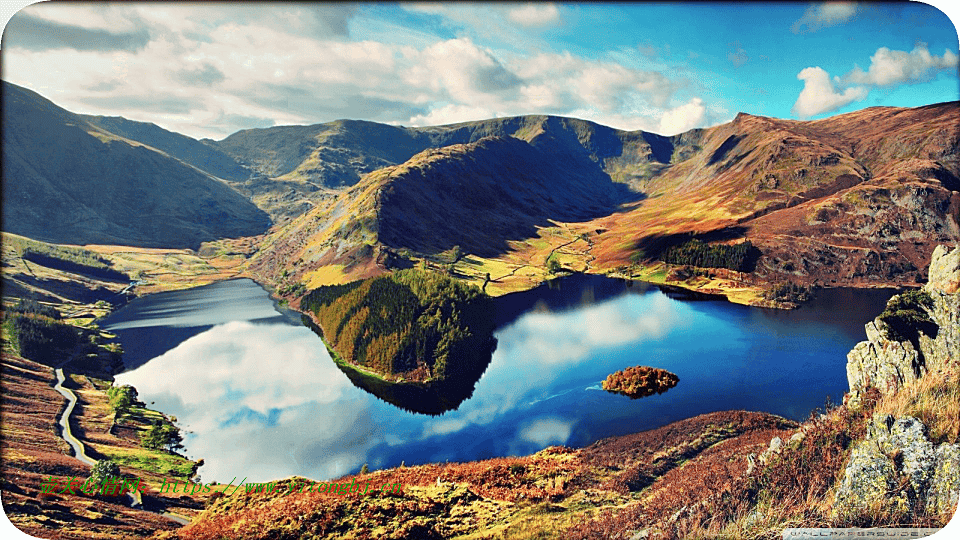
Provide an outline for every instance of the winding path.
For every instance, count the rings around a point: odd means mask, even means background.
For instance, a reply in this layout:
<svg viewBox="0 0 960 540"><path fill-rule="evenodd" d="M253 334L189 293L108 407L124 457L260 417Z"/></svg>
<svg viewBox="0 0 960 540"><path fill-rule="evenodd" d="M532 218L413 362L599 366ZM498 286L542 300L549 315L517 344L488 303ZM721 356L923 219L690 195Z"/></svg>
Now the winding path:
<svg viewBox="0 0 960 540"><path fill-rule="evenodd" d="M74 392L62 386L65 381L65 376L62 368L55 368L57 382L53 388L67 399L68 403L58 421L62 429L62 437L72 448L77 459L92 467L97 462L86 454L83 443L73 435L69 425L69 420L78 400ZM180 515L168 512L157 513L182 525L188 525L191 521ZM142 507L142 498L139 491L131 491L126 494L131 500L131 507Z"/></svg>
<svg viewBox="0 0 960 540"><path fill-rule="evenodd" d="M62 429L62 437L72 448L77 459L91 467L95 465L96 461L91 458L85 453L85 449L82 442L73 435L69 425L69 419L77 403L77 397L72 391L62 386L65 381L65 377L62 367L55 370L57 382L54 388L69 401L59 419L59 424Z"/></svg>

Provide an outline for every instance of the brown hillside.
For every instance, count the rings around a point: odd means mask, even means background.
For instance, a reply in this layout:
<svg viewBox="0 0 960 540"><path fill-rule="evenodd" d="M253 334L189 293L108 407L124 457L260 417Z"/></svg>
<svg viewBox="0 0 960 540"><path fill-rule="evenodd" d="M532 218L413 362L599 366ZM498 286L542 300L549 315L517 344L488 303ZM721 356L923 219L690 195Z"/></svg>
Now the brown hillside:
<svg viewBox="0 0 960 540"><path fill-rule="evenodd" d="M521 117L423 130L450 140L490 132L513 135L424 151L403 164L369 173L359 184L271 235L251 268L258 275L288 287L301 280L309 287L368 276L423 256L441 262L455 247L481 258L469 277L479 285L489 271L498 287L513 279L527 288L547 277L546 259L560 247L568 266L593 273L626 267L638 257L652 259L665 247L697 234L707 241L750 241L762 251L751 280L756 284L784 281L826 285L878 286L920 283L935 244L960 241L960 109L955 101L913 109L878 107L816 121L779 120L740 113L733 122L672 137L613 130L584 121L551 117ZM611 203L626 194L633 199L614 208Z"/></svg>
<svg viewBox="0 0 960 540"><path fill-rule="evenodd" d="M954 102L913 109L872 108L818 121L804 122L772 119L741 114L732 122L705 131L700 140L701 151L672 167L643 186L650 197L626 213L599 219L596 223L611 231L598 240L598 263L624 264L635 246L654 250L680 233L697 233L729 238L746 237L764 251L757 272L763 279L817 282L828 285L873 285L922 282L925 263L937 243L955 243L960 237L960 179L960 107ZM628 234L637 240L631 247L621 241Z"/></svg>

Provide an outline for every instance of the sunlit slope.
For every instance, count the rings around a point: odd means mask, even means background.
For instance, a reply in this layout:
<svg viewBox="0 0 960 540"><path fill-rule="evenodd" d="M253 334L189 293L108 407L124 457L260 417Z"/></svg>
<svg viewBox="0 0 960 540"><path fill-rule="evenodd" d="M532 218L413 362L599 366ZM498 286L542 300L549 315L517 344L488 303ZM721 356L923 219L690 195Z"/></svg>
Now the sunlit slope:
<svg viewBox="0 0 960 540"><path fill-rule="evenodd" d="M269 217L241 195L207 174L158 150L99 128L32 92L3 82L3 230L45 241L76 244L95 243L158 247L196 247L204 240L260 234L269 226Z"/></svg>
<svg viewBox="0 0 960 540"><path fill-rule="evenodd" d="M421 129L439 145L487 134L497 138L424 151L402 164L375 171L331 203L301 218L271 239L255 267L266 276L287 270L286 286L302 281L311 286L379 273L423 256L480 285L491 272L496 286L522 277L523 288L548 278L547 259L557 255L564 268L603 273L656 256L661 249L695 234L709 241L752 241L763 253L754 272L761 283L788 281L837 285L874 285L921 282L925 260L936 244L958 241L960 114L956 102L917 108L874 108L816 121L788 121L742 114L729 123L668 138L642 132L623 132L581 120L541 116L508 118Z"/></svg>
<svg viewBox="0 0 960 540"><path fill-rule="evenodd" d="M270 237L255 258L251 270L264 276L278 276L283 269L312 288L323 283L373 275L384 270L412 265L412 258L452 251L494 258L511 250L511 241L521 241L534 235L539 228L553 226L551 220L584 221L612 212L620 201L638 196L612 180L588 156L556 151L550 144L540 147L536 136L531 143L512 137L487 137L476 142L426 150L402 164L373 172L330 204L303 215Z"/></svg>
<svg viewBox="0 0 960 540"><path fill-rule="evenodd" d="M696 233L719 239L748 238L764 252L757 272L768 280L781 279L838 284L874 284L915 283L923 280L924 263L937 243L955 243L959 240L960 179L960 111L956 102L911 109L881 107L810 122L782 120L740 114L733 122L705 130L697 141L701 149L685 161L676 164L642 186L649 197L628 211L597 220L596 225L609 231L598 238L594 252L599 267L626 264L639 247L652 254L681 234Z"/></svg>

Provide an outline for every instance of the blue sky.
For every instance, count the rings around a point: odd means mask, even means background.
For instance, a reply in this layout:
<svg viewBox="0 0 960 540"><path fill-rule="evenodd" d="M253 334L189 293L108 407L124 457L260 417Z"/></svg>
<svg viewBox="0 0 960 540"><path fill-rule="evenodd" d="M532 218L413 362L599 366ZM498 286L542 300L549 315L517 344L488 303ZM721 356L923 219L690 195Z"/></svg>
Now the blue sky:
<svg viewBox="0 0 960 540"><path fill-rule="evenodd" d="M349 118L422 126L522 114L554 114L584 118L622 129L642 129L667 135L729 121L739 112L793 119L819 118L875 105L914 106L959 99L957 31L949 18L936 8L922 3L585 3L259 4L251 3L46 3L23 8L6 26L2 47L2 79L33 89L72 112L126 116L196 137L221 138L240 129L286 124L306 124Z"/></svg>

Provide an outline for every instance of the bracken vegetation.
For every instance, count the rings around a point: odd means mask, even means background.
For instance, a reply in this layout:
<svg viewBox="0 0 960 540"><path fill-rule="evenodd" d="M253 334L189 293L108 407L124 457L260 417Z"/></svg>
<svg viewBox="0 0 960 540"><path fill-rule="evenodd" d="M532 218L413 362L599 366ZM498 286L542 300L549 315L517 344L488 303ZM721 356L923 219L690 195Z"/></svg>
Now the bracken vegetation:
<svg viewBox="0 0 960 540"><path fill-rule="evenodd" d="M621 508L601 511L595 518L572 527L566 537L576 539L627 538L643 529L664 540L692 538L729 538L733 539L780 538L784 527L821 527L838 526L830 516L829 497L844 469L851 444L864 436L869 410L852 412L843 407L832 407L822 415L813 414L799 432L803 434L775 452L763 452L771 439L772 431L759 431L747 434L736 441L707 440L699 451L680 455L690 459L685 464L658 474L641 502Z"/></svg>
<svg viewBox="0 0 960 540"><path fill-rule="evenodd" d="M706 268L724 268L737 271L746 272L750 271L758 250L748 241L733 245L717 244L709 244L697 239L691 239L683 244L669 247L661 254L660 258L663 262L680 265L688 265Z"/></svg>
<svg viewBox="0 0 960 540"><path fill-rule="evenodd" d="M489 300L479 289L440 274L411 269L344 285L323 286L304 295L300 308L313 314L320 325L320 330L329 347L344 361L385 376L404 374L405 378L416 380L441 379L469 369L467 365L488 353L492 345L493 318Z"/></svg>
<svg viewBox="0 0 960 540"><path fill-rule="evenodd" d="M610 374L602 383L602 388L609 392L623 394L633 399L663 393L677 385L679 380L678 376L663 369L644 366L633 366Z"/></svg>

